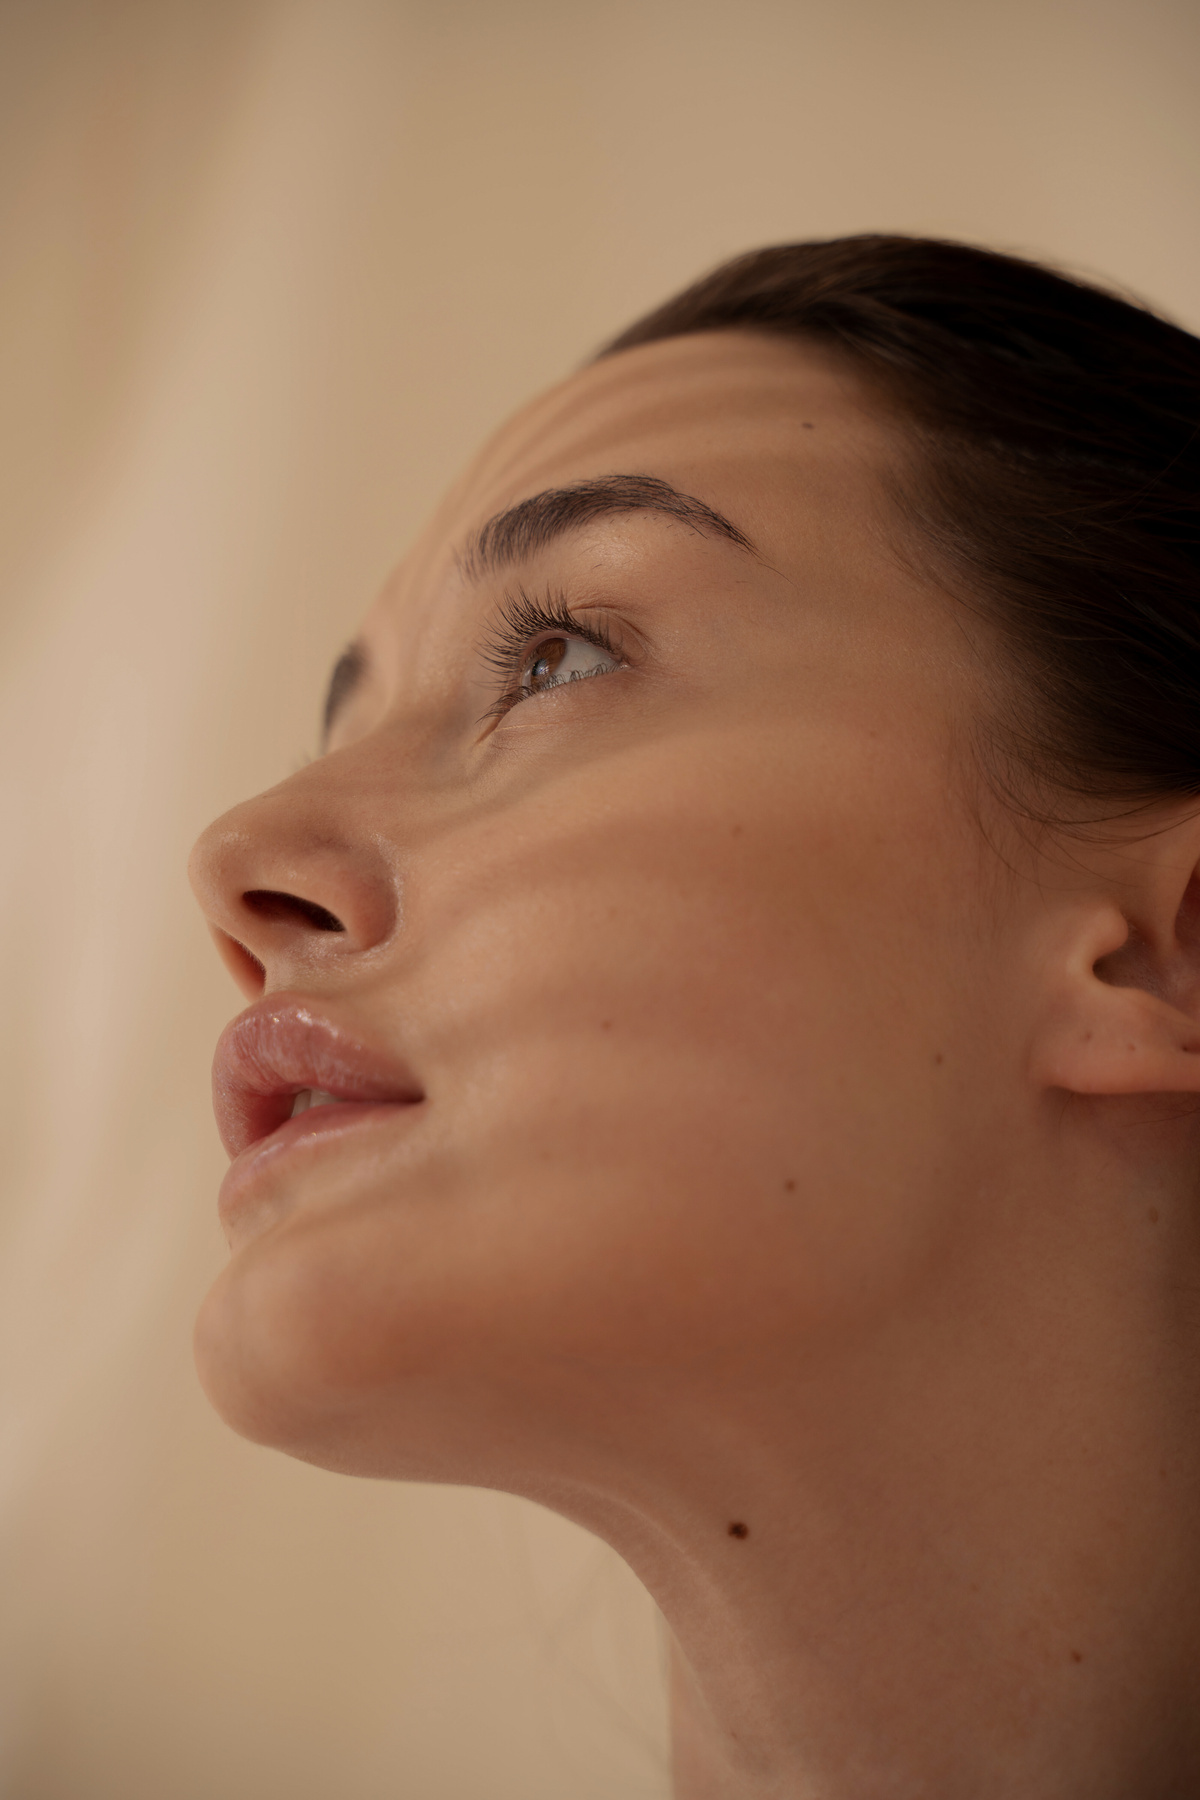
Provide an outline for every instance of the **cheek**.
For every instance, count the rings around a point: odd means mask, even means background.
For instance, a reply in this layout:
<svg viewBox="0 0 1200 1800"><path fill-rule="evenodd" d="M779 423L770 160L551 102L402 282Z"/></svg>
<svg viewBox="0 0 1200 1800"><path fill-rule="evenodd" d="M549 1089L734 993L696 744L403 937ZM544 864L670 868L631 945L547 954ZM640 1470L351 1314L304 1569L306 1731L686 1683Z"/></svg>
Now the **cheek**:
<svg viewBox="0 0 1200 1800"><path fill-rule="evenodd" d="M945 933L935 939L946 983L938 991L899 922L913 912L859 884L856 900L827 905L852 879L827 856L815 884L811 861L764 831L756 849L731 833L718 857L708 818L697 832L593 833L585 853L561 841L535 864L487 861L486 897L429 889L432 952L402 976L389 1005L419 1021L431 1109L422 1137L370 1169L337 1167L310 1184L290 1220L238 1255L202 1322L202 1364L216 1404L247 1435L363 1471L384 1455L388 1472L479 1479L457 1456L553 1412L549 1399L565 1369L601 1371L610 1385L809 1355L818 1336L885 1309L930 1266L945 1224L925 1208L932 1148L947 1161L950 1090L934 1069L938 994L957 990Z"/></svg>

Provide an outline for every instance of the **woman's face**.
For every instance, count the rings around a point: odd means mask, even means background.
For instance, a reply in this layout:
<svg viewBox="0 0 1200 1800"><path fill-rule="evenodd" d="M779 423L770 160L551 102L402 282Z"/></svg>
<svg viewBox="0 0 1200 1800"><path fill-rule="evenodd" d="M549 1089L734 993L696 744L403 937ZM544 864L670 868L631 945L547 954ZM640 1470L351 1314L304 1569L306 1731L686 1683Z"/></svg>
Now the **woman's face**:
<svg viewBox="0 0 1200 1800"><path fill-rule="evenodd" d="M200 898L256 1011L234 1031L219 1071L219 1111L236 1160L222 1202L233 1258L204 1306L198 1334L201 1374L219 1409L246 1435L347 1471L503 1484L553 1498L574 1485L612 1491L686 1458L697 1422L732 1415L768 1384L883 1330L892 1311L932 1284L965 1223L960 1200L1021 1150L1019 914L1002 904L972 803L967 744L981 689L962 611L897 557L882 473L903 455L897 435L855 376L824 353L730 332L653 344L589 368L528 408L484 450L366 619L356 680L343 680L325 756L212 826L195 853ZM312 1108L276 1132L297 1091L315 1087L344 1104ZM540 501L479 536L496 514L563 487L566 499Z"/></svg>

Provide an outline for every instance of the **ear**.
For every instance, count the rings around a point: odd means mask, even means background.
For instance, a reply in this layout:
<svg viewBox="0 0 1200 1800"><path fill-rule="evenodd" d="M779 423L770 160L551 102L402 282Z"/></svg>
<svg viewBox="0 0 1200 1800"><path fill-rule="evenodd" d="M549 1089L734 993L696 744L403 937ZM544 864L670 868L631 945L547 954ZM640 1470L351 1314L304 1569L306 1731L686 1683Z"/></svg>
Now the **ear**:
<svg viewBox="0 0 1200 1800"><path fill-rule="evenodd" d="M1034 1043L1033 1074L1040 1083L1080 1094L1200 1093L1200 880L1197 875L1200 830L1190 817L1180 826L1108 857L1097 888L1085 896L1077 893L1058 908L1048 940L1047 1005Z"/></svg>

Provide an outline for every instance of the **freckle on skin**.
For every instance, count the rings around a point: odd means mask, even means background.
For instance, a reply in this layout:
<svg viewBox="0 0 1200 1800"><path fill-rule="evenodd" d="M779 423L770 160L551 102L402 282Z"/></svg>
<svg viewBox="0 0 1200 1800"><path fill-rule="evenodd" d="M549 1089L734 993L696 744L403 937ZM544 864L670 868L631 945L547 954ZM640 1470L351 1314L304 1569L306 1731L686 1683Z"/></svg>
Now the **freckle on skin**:
<svg viewBox="0 0 1200 1800"><path fill-rule="evenodd" d="M1077 1663L1081 1663L1083 1660L1083 1654L1077 1650L1072 1650L1071 1652L1072 1660Z"/></svg>
<svg viewBox="0 0 1200 1800"><path fill-rule="evenodd" d="M803 421L802 425L804 429L814 429L813 423L808 421Z"/></svg>
<svg viewBox="0 0 1200 1800"><path fill-rule="evenodd" d="M740 1539L744 1539L748 1537L749 1533L749 1528L744 1522L736 1521L729 1525L728 1530L728 1534L733 1537Z"/></svg>
<svg viewBox="0 0 1200 1800"><path fill-rule="evenodd" d="M785 1191L791 1192L795 1190L795 1179L789 1178L784 1181L784 1187Z"/></svg>
<svg viewBox="0 0 1200 1800"><path fill-rule="evenodd" d="M1157 1223L1159 1219L1159 1212L1157 1208L1151 1208L1148 1213L1148 1217L1151 1223Z"/></svg>
<svg viewBox="0 0 1200 1800"><path fill-rule="evenodd" d="M935 1067L944 1063L944 1055L940 1052L936 1052L933 1059Z"/></svg>

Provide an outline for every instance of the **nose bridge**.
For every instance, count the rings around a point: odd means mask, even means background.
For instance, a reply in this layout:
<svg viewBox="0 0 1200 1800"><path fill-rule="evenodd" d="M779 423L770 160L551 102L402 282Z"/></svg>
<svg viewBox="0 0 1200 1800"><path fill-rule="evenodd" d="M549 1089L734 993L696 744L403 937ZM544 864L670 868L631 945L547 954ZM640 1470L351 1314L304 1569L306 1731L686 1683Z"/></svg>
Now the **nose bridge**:
<svg viewBox="0 0 1200 1800"><path fill-rule="evenodd" d="M372 949L393 934L399 911L398 846L389 844L366 814L368 795L354 777L352 752L315 764L221 817L202 834L191 855L190 874L200 904L216 934L241 946L262 968L268 985L279 986L289 965L337 960Z"/></svg>

